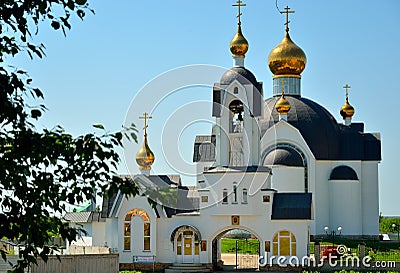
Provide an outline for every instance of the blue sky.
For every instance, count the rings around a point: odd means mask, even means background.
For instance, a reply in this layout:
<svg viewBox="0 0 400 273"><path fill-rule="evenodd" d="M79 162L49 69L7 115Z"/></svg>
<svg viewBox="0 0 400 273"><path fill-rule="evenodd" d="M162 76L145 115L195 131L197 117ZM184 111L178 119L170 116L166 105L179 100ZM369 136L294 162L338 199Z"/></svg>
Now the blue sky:
<svg viewBox="0 0 400 273"><path fill-rule="evenodd" d="M186 0L159 1L155 0L139 1L120 0L116 1L89 1L96 14L88 14L84 21L74 20L66 38L43 24L39 34L34 40L45 43L47 56L44 60L31 60L25 55L19 56L14 63L27 70L34 79L33 83L44 90L46 104L50 111L39 121L39 125L50 128L58 123L75 135L93 131L92 124L102 123L111 131L121 129L132 101L140 90L152 98L158 90L142 87L160 74L182 66L203 64L229 68L233 65L228 45L236 30L236 9L231 6L235 1L209 0L200 1ZM400 3L396 0L373 1L369 0L305 1L279 0L278 5L282 10L287 4L297 12L291 16L290 32L292 39L306 52L308 63L302 75L302 95L318 102L324 106L341 122L339 110L344 101L343 84L350 83L350 101L356 110L354 121L365 122L365 129L369 132L381 132L383 161L380 165L380 209L384 215L400 215L400 207L396 201L400 192L400 184L397 177L400 131L396 112L400 99L399 89L400 55L398 51L400 36L400 17L397 13ZM154 109L149 131L151 147L156 155L155 172L174 173L162 155L163 145L177 145L179 151L190 167L194 135L209 133L211 112L206 102L211 99L211 88L201 86L185 89L167 98ZM269 51L280 42L284 33L284 16L277 11L274 0L248 0L242 16L243 32L250 44L245 63L260 81L264 82L264 92L267 99L272 93L272 76L267 64ZM178 136L163 136L162 131L171 113L182 107L192 109L202 121L186 127ZM137 118L142 107L133 108L131 117ZM210 87L221 75L210 75ZM191 102L205 101L204 105L191 106ZM139 145L135 145L130 156L132 160ZM128 170L123 163L119 171L125 174ZM136 118L135 123L143 124ZM170 124L167 129L175 128Z"/></svg>

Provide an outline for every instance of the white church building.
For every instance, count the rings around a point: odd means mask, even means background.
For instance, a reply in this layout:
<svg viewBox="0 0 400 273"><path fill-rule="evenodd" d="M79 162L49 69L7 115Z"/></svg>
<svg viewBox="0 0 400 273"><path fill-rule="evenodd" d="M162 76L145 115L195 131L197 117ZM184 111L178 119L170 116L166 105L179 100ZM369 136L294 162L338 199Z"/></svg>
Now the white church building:
<svg viewBox="0 0 400 273"><path fill-rule="evenodd" d="M194 144L193 161L197 163L198 172L197 185L188 187L181 183L180 175L165 175L149 174L155 157L148 145L146 129L143 146L136 156L141 172L132 177L132 181L139 184L145 196L126 198L120 193L104 199L99 217L81 222L90 227L93 245L106 245L119 254L120 264L132 264L134 257L154 259L155 263L166 266L175 263L203 264L216 266L221 258L221 237L231 230L238 229L250 232L260 243L260 255L291 256L303 257L309 255L309 243L314 237L325 235L324 226L333 229L342 228L342 236L358 238L377 238L379 234L378 165L381 159L381 145L379 133L364 133L364 124L353 122L354 108L350 105L346 86L346 100L340 111L344 121L338 122L322 105L301 95L301 74L306 65L306 54L291 39L287 22L283 40L271 51L268 61L273 77L272 87L265 88L273 92L264 92L264 86L244 64L248 43L242 33L240 15L237 32L230 44L235 66L223 73L219 82L214 84L212 92L213 109L211 114L216 120L210 135L197 136ZM148 197L156 199L157 204L149 204ZM73 222L80 222L70 215L65 217Z"/></svg>

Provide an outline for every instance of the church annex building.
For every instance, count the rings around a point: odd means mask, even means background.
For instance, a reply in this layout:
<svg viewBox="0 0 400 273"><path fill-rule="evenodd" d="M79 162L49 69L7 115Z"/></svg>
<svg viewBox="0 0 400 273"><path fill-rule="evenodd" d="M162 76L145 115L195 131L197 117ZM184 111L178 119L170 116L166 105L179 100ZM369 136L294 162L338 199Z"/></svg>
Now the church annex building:
<svg viewBox="0 0 400 273"><path fill-rule="evenodd" d="M273 92L264 92L264 86L244 64L248 43L242 32L240 15L237 31L230 44L234 65L221 76L220 81L214 84L212 92L213 107L211 115L216 119L211 134L197 136L194 143L193 158L199 173L196 186L184 186L179 175L161 175L149 173L155 157L149 146L145 129L143 145L136 158L141 172L131 178L138 183L145 194L160 201L156 206L151 206L145 196L126 198L120 193L104 199L100 212L67 213L64 218L68 221L82 224L87 231L93 246L107 246L119 255L120 264L132 264L134 257L152 257L157 265L186 264L201 264L215 267L221 259L221 237L231 230L238 229L247 231L260 242L259 255L292 256L303 257L309 255L309 242L314 238L325 234L324 227L335 229L341 227L342 236L354 238L377 238L379 234L378 165L381 159L381 143L379 133L364 133L364 124L351 121L356 110L350 105L347 84L345 101L340 111L343 121L338 122L322 105L301 95L301 74L306 65L306 56L303 50L293 42L289 34L289 23L288 18L283 39L270 53L268 63L273 76L272 86L265 88ZM287 18L290 9L286 8Z"/></svg>

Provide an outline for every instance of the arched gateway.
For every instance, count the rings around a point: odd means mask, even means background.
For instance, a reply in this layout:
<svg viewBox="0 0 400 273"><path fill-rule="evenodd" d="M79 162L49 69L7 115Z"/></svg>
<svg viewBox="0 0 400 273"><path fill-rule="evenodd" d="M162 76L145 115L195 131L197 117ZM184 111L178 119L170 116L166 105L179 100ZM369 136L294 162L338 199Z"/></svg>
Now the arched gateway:
<svg viewBox="0 0 400 273"><path fill-rule="evenodd" d="M243 226L228 226L219 230L211 237L212 249L212 263L214 269L221 269L222 266L229 267L233 269L258 269L259 267L260 246L261 238L254 230Z"/></svg>

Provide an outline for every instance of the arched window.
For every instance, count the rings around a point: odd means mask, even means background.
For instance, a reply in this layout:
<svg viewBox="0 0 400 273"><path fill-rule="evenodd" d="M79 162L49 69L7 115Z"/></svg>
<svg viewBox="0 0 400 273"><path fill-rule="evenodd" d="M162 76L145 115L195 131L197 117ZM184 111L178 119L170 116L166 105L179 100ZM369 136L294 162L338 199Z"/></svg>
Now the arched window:
<svg viewBox="0 0 400 273"><path fill-rule="evenodd" d="M278 256L296 256L296 239L294 234L289 231L285 230L283 230L276 233L273 238L273 255Z"/></svg>
<svg viewBox="0 0 400 273"><path fill-rule="evenodd" d="M233 188L233 203L237 203L238 201L237 194L238 196L237 191L237 187L236 183L234 183Z"/></svg>
<svg viewBox="0 0 400 273"><path fill-rule="evenodd" d="M148 251L150 251L150 219L146 211L145 211L141 209L133 209L126 214L124 226L124 250L131 250L131 244L133 231L132 230L132 218L137 217L138 217L142 218L143 222L143 250Z"/></svg>
<svg viewBox="0 0 400 273"><path fill-rule="evenodd" d="M223 198L222 202L224 203L228 203L228 191L229 190L225 189L223 191Z"/></svg>
<svg viewBox="0 0 400 273"><path fill-rule="evenodd" d="M248 201L248 194L247 189L244 188L242 191L242 203L246 204Z"/></svg>

